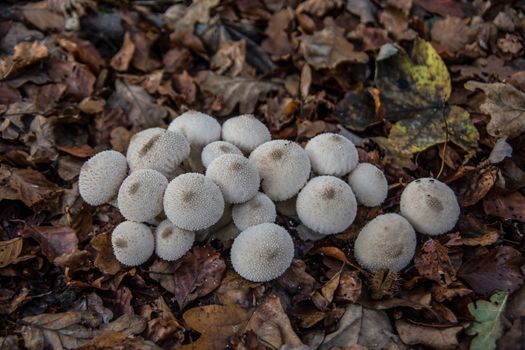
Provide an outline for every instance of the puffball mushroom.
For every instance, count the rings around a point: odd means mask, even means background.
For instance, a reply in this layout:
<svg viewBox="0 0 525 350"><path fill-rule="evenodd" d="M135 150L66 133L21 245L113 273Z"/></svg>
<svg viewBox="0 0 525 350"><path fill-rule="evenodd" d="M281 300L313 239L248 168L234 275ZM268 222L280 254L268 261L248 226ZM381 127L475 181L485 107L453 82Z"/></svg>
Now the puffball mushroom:
<svg viewBox="0 0 525 350"><path fill-rule="evenodd" d="M372 207L380 205L386 199L388 191L388 184L385 175L380 169L369 163L360 163L350 174L348 178L348 182L352 189L357 199L358 203L368 207Z"/></svg>
<svg viewBox="0 0 525 350"><path fill-rule="evenodd" d="M235 145L225 141L215 141L205 146L201 154L201 160L204 167L207 168L212 161L221 156L227 154L232 154L243 155L242 151L238 149Z"/></svg>
<svg viewBox="0 0 525 350"><path fill-rule="evenodd" d="M290 267L294 254L294 246L293 241L289 233L281 226L271 223L265 223L254 226L252 226L241 232L235 239L231 248L231 259L234 270L245 279L255 282L265 282L276 278L283 274L288 267Z"/></svg>
<svg viewBox="0 0 525 350"><path fill-rule="evenodd" d="M265 143L257 147L251 154L249 158L256 166L262 181L262 191L275 201L284 201L294 196L305 184L309 177L311 168L309 157L303 148L295 142L284 140L274 140Z"/></svg>
<svg viewBox="0 0 525 350"><path fill-rule="evenodd" d="M391 213L378 216L365 225L361 230L355 242L354 249L354 253L357 260L360 265L370 271L374 272L380 269L386 269L396 272L407 266L412 259L414 255L416 247L416 235L414 229L406 219L399 215Z"/></svg>
<svg viewBox="0 0 525 350"><path fill-rule="evenodd" d="M342 176L350 172L357 166L359 158L357 150L354 144L347 138L338 134L330 133L323 133L311 139L307 144L305 149L310 159L313 171L320 175L325 175Z"/></svg>
<svg viewBox="0 0 525 350"><path fill-rule="evenodd" d="M213 181L218 185L222 192L225 202L230 203L242 203L247 201L254 197L258 191L260 183L260 178L256 167L246 158L240 155L232 154L227 154L221 156L210 163L206 171L206 177Z"/></svg>
<svg viewBox="0 0 525 350"><path fill-rule="evenodd" d="M139 222L145 222L153 219L162 212L163 208L162 203L164 192L168 184L166 177L156 170L150 169L140 169L130 174L123 182L118 193L118 207L121 213L127 220Z"/></svg>
<svg viewBox="0 0 525 350"><path fill-rule="evenodd" d="M412 225L418 232L430 235L438 235L450 231L456 224L459 218L460 212L460 208L456 196L450 187L438 180L431 178L420 178L408 184L402 193L400 201L400 212Z"/></svg>
<svg viewBox="0 0 525 350"><path fill-rule="evenodd" d="M296 205L298 216L301 221L304 225L312 230L321 234L334 234L342 232L351 225L355 218L357 211L357 203L353 192L349 185L342 180L333 176L321 176L311 179L299 193Z"/></svg>
<svg viewBox="0 0 525 350"><path fill-rule="evenodd" d="M271 140L271 136L270 132L266 126L254 116L250 114L245 114L227 120L223 123L222 130L222 139L233 144L247 154L251 153L256 148L260 145Z"/></svg>
<svg viewBox="0 0 525 350"><path fill-rule="evenodd" d="M191 231L201 230L209 227L216 223L221 217L223 213L225 204L220 188L212 181L201 174L195 173L186 173L177 177L170 182L167 187L164 196L164 210L167 217L174 225L180 228Z"/></svg>
<svg viewBox="0 0 525 350"><path fill-rule="evenodd" d="M147 168L156 170L167 177L171 177L176 171L179 164L190 155L190 147L188 142L184 136L179 132L166 130L161 128L151 128L142 131L134 135L130 141L127 152L127 158L131 172L141 169Z"/></svg>
<svg viewBox="0 0 525 350"><path fill-rule="evenodd" d="M120 153L116 151L111 150L101 152L90 158L81 168L79 178L79 193L86 203L95 206L104 204L113 200L117 195L119 188L126 176L128 168L126 158Z"/></svg>
<svg viewBox="0 0 525 350"><path fill-rule="evenodd" d="M271 223L275 221L276 217L276 207L272 200L266 195L264 193L258 192L252 199L244 203L234 205L232 211L233 222L238 229L242 231L249 227L264 223Z"/></svg>
<svg viewBox="0 0 525 350"><path fill-rule="evenodd" d="M158 225L155 231L155 252L160 258L169 261L173 261L180 258L190 250L195 240L195 232L184 230L177 227L169 220L165 220Z"/></svg>
<svg viewBox="0 0 525 350"><path fill-rule="evenodd" d="M147 261L153 253L154 249L154 238L149 227L141 223L129 221L125 221L116 226L112 234L111 239L114 254L117 260L123 264L129 266L137 266Z"/></svg>
<svg viewBox="0 0 525 350"><path fill-rule="evenodd" d="M204 113L190 110L175 118L169 125L168 130L173 131L177 131L183 134L192 146L203 146L220 139L221 135L221 127L216 119Z"/></svg>

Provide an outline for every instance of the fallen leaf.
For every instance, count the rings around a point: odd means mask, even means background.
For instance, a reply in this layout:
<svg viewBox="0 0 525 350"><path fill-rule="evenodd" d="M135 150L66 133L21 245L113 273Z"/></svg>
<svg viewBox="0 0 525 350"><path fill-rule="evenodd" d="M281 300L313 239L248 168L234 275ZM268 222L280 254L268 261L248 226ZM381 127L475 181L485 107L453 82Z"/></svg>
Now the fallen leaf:
<svg viewBox="0 0 525 350"><path fill-rule="evenodd" d="M101 272L111 275L113 275L120 271L121 265L115 257L113 253L111 241L111 233L102 233L95 236L91 239L90 243L93 248L97 253L94 263L95 267L101 270Z"/></svg>
<svg viewBox="0 0 525 350"><path fill-rule="evenodd" d="M438 21L432 26L431 35L433 41L439 43L439 48L443 48L449 53L453 54L465 49L466 45L477 39L479 29L474 26L469 25L470 18L463 19L451 16L447 16L443 19Z"/></svg>
<svg viewBox="0 0 525 350"><path fill-rule="evenodd" d="M12 73L19 69L33 64L40 61L48 56L48 48L43 44L36 42L20 42L15 46L13 56L0 60L0 78L4 79Z"/></svg>
<svg viewBox="0 0 525 350"><path fill-rule="evenodd" d="M398 41L407 40L413 41L417 37L417 33L409 27L409 23L410 19L409 14L409 10L401 8L394 6L395 2L392 2L389 7L388 4L380 13L379 17L379 21L389 33L391 33ZM411 4L411 1L399 1L398 4L407 4L410 8Z"/></svg>
<svg viewBox="0 0 525 350"><path fill-rule="evenodd" d="M142 333L146 329L147 325L147 320L143 317L133 314L124 314L115 320L107 324L105 324L100 328L104 331L112 331L122 333L129 335L136 335Z"/></svg>
<svg viewBox="0 0 525 350"><path fill-rule="evenodd" d="M338 286L335 293L335 297L336 301L342 301L346 302L355 303L359 298L361 294L362 290L362 282L358 275L358 271L348 271L344 269L341 274Z"/></svg>
<svg viewBox="0 0 525 350"><path fill-rule="evenodd" d="M219 287L215 293L222 304L236 304L243 307L250 307L252 304L252 291L259 285L257 283L246 280L232 270L228 269Z"/></svg>
<svg viewBox="0 0 525 350"><path fill-rule="evenodd" d="M483 209L486 214L496 216L508 220L516 220L521 222L525 222L525 197L518 191L507 194L490 194L483 199Z"/></svg>
<svg viewBox="0 0 525 350"><path fill-rule="evenodd" d="M387 31L379 28L369 27L362 23L360 23L349 35L350 38L362 40L363 46L364 51L371 51L376 52L381 46L390 42Z"/></svg>
<svg viewBox="0 0 525 350"><path fill-rule="evenodd" d="M297 120L297 136L300 137L310 139L321 133L322 133L326 130L327 126L326 122L322 120L311 121L307 120Z"/></svg>
<svg viewBox="0 0 525 350"><path fill-rule="evenodd" d="M174 29L182 31L193 32L194 26L197 23L208 23L210 19L210 15L209 14L210 10L219 4L220 0L201 0L193 2L190 6L181 9L174 6L166 11L165 15L171 23L170 24Z"/></svg>
<svg viewBox="0 0 525 350"><path fill-rule="evenodd" d="M446 300L451 300L457 297L463 297L473 293L471 289L466 288L460 281L456 281L447 286L440 285L434 284L432 288L432 292L434 297L437 302L443 302Z"/></svg>
<svg viewBox="0 0 525 350"><path fill-rule="evenodd" d="M26 237L31 237L39 242L42 253L47 257L49 261L53 262L55 258L65 254L71 253L77 249L78 239L76 235L75 230L69 227L41 226L36 226L27 224L20 233L21 236Z"/></svg>
<svg viewBox="0 0 525 350"><path fill-rule="evenodd" d="M422 345L427 346L433 349L456 349L459 345L457 338L458 333L463 330L462 326L442 328L427 327L409 323L399 319L395 324L399 336L403 342L408 345Z"/></svg>
<svg viewBox="0 0 525 350"><path fill-rule="evenodd" d="M54 208L57 204L62 194L62 189L55 184L49 181L39 172L28 167L27 169L13 169L9 178L9 186L16 191L18 199L37 212Z"/></svg>
<svg viewBox="0 0 525 350"><path fill-rule="evenodd" d="M501 316L505 308L509 293L507 292L497 292L492 295L489 301L483 300L479 300L468 305L468 310L474 318L474 321L466 331L468 335L476 336L471 340L470 349L491 350L496 348L496 342L501 336L503 331L501 323Z"/></svg>
<svg viewBox="0 0 525 350"><path fill-rule="evenodd" d="M351 130L362 131L371 126L379 123L383 121L383 109L379 97L379 90L372 88L365 91L350 91L345 94L342 100L338 102L335 112L338 118L343 125Z"/></svg>
<svg viewBox="0 0 525 350"><path fill-rule="evenodd" d="M66 94L74 97L78 99L82 99L90 96L93 94L96 78L87 66L74 61L61 61L57 59L52 59L49 66L48 74L53 81L57 83L62 83L66 85Z"/></svg>
<svg viewBox="0 0 525 350"><path fill-rule="evenodd" d="M451 261L446 248L437 241L433 239L429 239L424 243L415 256L414 261L416 267L420 275L443 285L447 285L456 279L456 271Z"/></svg>
<svg viewBox="0 0 525 350"><path fill-rule="evenodd" d="M65 26L65 19L63 15L57 12L55 12L49 9L47 0L43 0L35 3L30 3L26 5L21 8L22 13L26 20L36 27L41 31L52 30L62 31Z"/></svg>
<svg viewBox="0 0 525 350"><path fill-rule="evenodd" d="M0 269L7 266L15 261L21 253L23 245L23 240L19 237L10 240L4 241L0 241Z"/></svg>
<svg viewBox="0 0 525 350"><path fill-rule="evenodd" d="M463 17L464 13L459 4L452 0L414 0L414 4L421 7L429 12L438 14L444 17L449 16Z"/></svg>
<svg viewBox="0 0 525 350"><path fill-rule="evenodd" d="M57 37L57 43L66 50L71 53L76 55L79 59L81 61L86 64L96 72L99 72L101 68L107 64L100 54L97 49L90 41L81 39L74 37Z"/></svg>
<svg viewBox="0 0 525 350"><path fill-rule="evenodd" d="M292 40L288 31L294 18L294 12L289 6L276 12L269 18L267 27L265 31L267 38L264 39L261 44L261 48L276 58L284 58L291 54L297 45L297 40Z"/></svg>
<svg viewBox="0 0 525 350"><path fill-rule="evenodd" d="M131 36L135 48L133 57L131 63L135 68L144 72L150 72L161 67L161 62L152 57L151 52L151 48L159 36L156 32L150 31L146 32L138 31Z"/></svg>
<svg viewBox="0 0 525 350"><path fill-rule="evenodd" d="M277 283L293 296L294 303L295 302L308 299L313 291L316 281L306 270L307 266L303 260L294 259L290 267L277 279Z"/></svg>
<svg viewBox="0 0 525 350"><path fill-rule="evenodd" d="M466 207L471 206L477 203L484 198L496 182L499 172L499 168L495 166L489 166L480 169L475 172L468 183L469 186L466 192L461 198L462 205Z"/></svg>
<svg viewBox="0 0 525 350"><path fill-rule="evenodd" d="M217 74L235 77L239 75L243 70L245 65L246 47L245 41L241 40L242 41L227 41L221 42L218 50L212 58L210 63L211 67Z"/></svg>
<svg viewBox="0 0 525 350"><path fill-rule="evenodd" d="M124 72L128 70L130 64L135 52L135 46L130 36L129 32L126 32L121 49L115 54L111 60L110 64L113 69L120 72Z"/></svg>
<svg viewBox="0 0 525 350"><path fill-rule="evenodd" d="M88 158L94 156L97 152L90 146L86 144L79 144L81 145L59 146L58 149L64 152L79 158Z"/></svg>
<svg viewBox="0 0 525 350"><path fill-rule="evenodd" d="M313 15L318 17L322 17L328 12L340 8L343 4L343 0L307 0L301 3L300 3L296 10L296 13L300 13L305 12Z"/></svg>
<svg viewBox="0 0 525 350"><path fill-rule="evenodd" d="M351 13L359 16L362 23L371 23L376 21L377 6L375 5L373 1L369 0L348 0L346 3L346 9Z"/></svg>

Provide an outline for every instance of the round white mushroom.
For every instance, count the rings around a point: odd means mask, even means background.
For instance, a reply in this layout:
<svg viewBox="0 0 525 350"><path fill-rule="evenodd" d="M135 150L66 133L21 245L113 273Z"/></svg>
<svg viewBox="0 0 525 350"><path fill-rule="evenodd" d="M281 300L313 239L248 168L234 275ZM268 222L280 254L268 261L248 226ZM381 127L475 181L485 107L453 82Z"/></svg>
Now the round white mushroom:
<svg viewBox="0 0 525 350"><path fill-rule="evenodd" d="M387 198L388 188L388 184L385 175L380 169L369 163L361 163L349 174L348 182L354 193L359 204L369 207L379 206Z"/></svg>
<svg viewBox="0 0 525 350"><path fill-rule="evenodd" d="M265 143L256 148L251 154L249 158L256 166L262 181L262 191L275 201L284 201L294 196L305 184L309 177L311 168L309 157L303 148L295 142L284 140L274 140Z"/></svg>
<svg viewBox="0 0 525 350"><path fill-rule="evenodd" d="M79 178L79 192L84 201L89 204L95 206L110 202L115 198L121 185L127 174L127 162L125 156L118 152L110 150L101 152L90 158L81 168Z"/></svg>
<svg viewBox="0 0 525 350"><path fill-rule="evenodd" d="M251 226L254 226L263 223L271 223L275 221L276 217L276 208L274 203L268 196L263 193L259 192L250 200L244 203L233 205L232 214L233 221L238 229L242 231Z"/></svg>
<svg viewBox="0 0 525 350"><path fill-rule="evenodd" d="M215 141L205 146L201 154L201 160L204 167L207 168L212 161L221 156L227 154L232 154L243 155L242 151L238 149L235 145L225 141Z"/></svg>
<svg viewBox="0 0 525 350"><path fill-rule="evenodd" d="M222 130L222 139L235 145L248 155L250 153L260 145L271 140L271 136L270 132L266 126L254 116L250 114L245 114L229 119L223 123Z"/></svg>
<svg viewBox="0 0 525 350"><path fill-rule="evenodd" d="M184 230L177 227L169 220L165 220L158 225L155 231L155 252L160 258L169 261L173 261L178 259L185 255L191 248L195 239L195 232Z"/></svg>
<svg viewBox="0 0 525 350"><path fill-rule="evenodd" d="M298 216L302 223L312 230L321 234L334 234L342 232L350 226L354 220L357 212L357 203L354 195L349 185L341 179L331 176L320 176L310 180L298 195L296 204Z"/></svg>
<svg viewBox="0 0 525 350"><path fill-rule="evenodd" d="M260 182L259 174L255 166L246 158L240 155L232 154L227 154L221 156L210 163L206 171L206 177L216 183L222 191L225 202L230 203L243 203L254 197L257 193L259 188Z"/></svg>
<svg viewBox="0 0 525 350"><path fill-rule="evenodd" d="M168 130L173 131L177 131L183 134L192 146L198 146L202 147L212 142L220 139L221 135L221 127L215 118L203 113L191 110L184 113L174 119L170 124Z"/></svg>
<svg viewBox="0 0 525 350"><path fill-rule="evenodd" d="M416 247L416 237L414 229L406 219L397 214L385 214L378 216L365 225L361 230L355 242L354 253L357 260L360 265L370 271L374 272L380 269L387 269L391 271L397 272L407 266L412 259L414 255Z"/></svg>
<svg viewBox="0 0 525 350"><path fill-rule="evenodd" d="M163 211L162 201L164 192L168 184L166 177L156 170L150 169L140 169L130 174L123 182L119 190L118 197L118 207L121 213L127 220L139 222L145 222L153 219Z"/></svg>
<svg viewBox="0 0 525 350"><path fill-rule="evenodd" d="M153 253L154 249L154 237L149 227L141 223L129 221L124 221L115 227L111 239L113 251L117 260L123 264L129 266L137 266L147 261Z"/></svg>
<svg viewBox="0 0 525 350"><path fill-rule="evenodd" d="M320 175L325 175L342 176L350 172L357 166L359 158L357 150L354 144L347 138L338 134L330 133L324 133L312 138L306 145L305 149L310 159L313 171Z"/></svg>
<svg viewBox="0 0 525 350"><path fill-rule="evenodd" d="M175 225L180 228L191 231L201 230L209 227L218 222L222 215L224 210L224 200L220 188L212 181L201 174L195 173L187 173L177 177L170 182L167 187L164 196L164 211L169 220Z"/></svg>
<svg viewBox="0 0 525 350"><path fill-rule="evenodd" d="M294 246L293 241L289 233L282 227L272 223L263 223L249 228L241 232L235 239L231 248L231 257L232 265L236 272L244 278L251 281L258 282L265 282L276 278L283 274L288 267L290 267L294 254Z"/></svg>

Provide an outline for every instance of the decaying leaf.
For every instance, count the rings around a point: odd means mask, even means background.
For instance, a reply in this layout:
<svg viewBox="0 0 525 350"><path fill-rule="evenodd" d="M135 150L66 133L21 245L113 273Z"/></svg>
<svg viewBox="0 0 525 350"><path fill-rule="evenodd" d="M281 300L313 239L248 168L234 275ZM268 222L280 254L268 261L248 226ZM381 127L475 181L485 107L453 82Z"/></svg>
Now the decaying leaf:
<svg viewBox="0 0 525 350"><path fill-rule="evenodd" d="M521 222L525 222L525 196L518 191L507 194L503 193L499 194L490 194L483 199L483 207L486 214L496 216L509 220L516 220Z"/></svg>
<svg viewBox="0 0 525 350"><path fill-rule="evenodd" d="M31 237L35 239L39 242L42 253L52 262L61 255L71 253L77 249L78 239L75 230L69 227L49 226L35 226L28 224L20 234L24 237Z"/></svg>
<svg viewBox="0 0 525 350"><path fill-rule="evenodd" d="M35 63L47 57L48 55L48 48L43 44L36 42L20 42L15 46L13 56L0 60L0 78L4 79L6 77L17 70Z"/></svg>
<svg viewBox="0 0 525 350"><path fill-rule="evenodd" d="M112 275L116 274L121 269L121 265L115 257L113 253L111 242L111 235L108 233L102 233L97 235L92 238L90 243L93 248L97 253L94 263L94 265L104 273Z"/></svg>
<svg viewBox="0 0 525 350"><path fill-rule="evenodd" d="M58 202L62 193L62 189L55 184L46 179L40 172L29 168L27 169L13 169L9 178L9 185L17 194L17 198L11 198L20 200L29 207L37 211L48 210L54 208Z"/></svg>
<svg viewBox="0 0 525 350"><path fill-rule="evenodd" d="M420 275L437 282L441 284L447 285L454 281L456 276L456 271L451 261L446 248L437 241L433 239L428 239L423 245L415 256L414 261L416 267Z"/></svg>
<svg viewBox="0 0 525 350"><path fill-rule="evenodd" d="M338 102L336 109L336 113L341 123L351 130L363 131L368 127L381 122L382 120L382 108L379 96L379 90L372 88L365 91L361 91L355 92L351 91L346 93L343 99Z"/></svg>
<svg viewBox="0 0 525 350"><path fill-rule="evenodd" d="M18 237L7 241L0 241L0 269L14 262L20 254L22 250L23 242L22 238Z"/></svg>
<svg viewBox="0 0 525 350"><path fill-rule="evenodd" d="M443 19L436 22L433 26L431 31L432 39L433 41L438 43L442 48L451 53L455 53L465 49L465 46L475 40L479 30L478 26L473 26L469 25L469 19L463 19L452 16L448 16Z"/></svg>
<svg viewBox="0 0 525 350"><path fill-rule="evenodd" d="M427 346L434 349L456 349L459 345L457 338L458 333L464 329L460 326L444 328L439 328L427 327L409 323L401 320L395 323L397 331L404 344L411 345L415 345L419 344Z"/></svg>
<svg viewBox="0 0 525 350"><path fill-rule="evenodd" d="M118 71L127 71L132 59L135 52L135 46L128 31L126 32L121 49L117 53L110 61L111 67Z"/></svg>
<svg viewBox="0 0 525 350"><path fill-rule="evenodd" d="M483 300L479 300L468 305L469 311L474 318L474 321L467 330L467 334L475 336L472 340L470 345L470 349L483 350L491 350L496 349L496 341L502 336L502 331L501 316L505 309L509 293L507 292L497 292L492 295L489 301Z"/></svg>

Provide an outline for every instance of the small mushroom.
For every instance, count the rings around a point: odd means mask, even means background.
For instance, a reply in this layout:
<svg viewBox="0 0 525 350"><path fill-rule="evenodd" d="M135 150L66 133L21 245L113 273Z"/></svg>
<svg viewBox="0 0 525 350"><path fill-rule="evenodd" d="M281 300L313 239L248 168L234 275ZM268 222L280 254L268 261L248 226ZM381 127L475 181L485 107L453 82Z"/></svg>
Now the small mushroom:
<svg viewBox="0 0 525 350"><path fill-rule="evenodd" d="M260 184L260 180L258 172L255 166L246 158L240 155L232 154L227 154L221 156L210 163L206 171L206 177L216 183L222 191L225 202L230 203L243 203L251 199L257 194Z"/></svg>
<svg viewBox="0 0 525 350"><path fill-rule="evenodd" d="M198 146L202 147L212 142L220 139L221 135L221 127L215 118L203 113L191 110L184 113L174 119L169 126L168 130L173 131L177 131L183 134L192 146Z"/></svg>
<svg viewBox="0 0 525 350"><path fill-rule="evenodd" d="M290 266L294 256L294 246L293 241L289 233L281 226L271 223L263 223L249 228L241 232L235 239L231 248L231 259L234 270L245 279L255 282L264 282L269 281L278 277L284 273L286 269Z"/></svg>
<svg viewBox="0 0 525 350"><path fill-rule="evenodd" d="M212 161L221 156L227 154L232 154L243 155L242 151L240 150L234 145L228 142L222 141L215 141L205 146L201 154L201 160L204 167L207 168Z"/></svg>
<svg viewBox="0 0 525 350"><path fill-rule="evenodd" d="M223 123L222 130L222 139L233 144L247 154L251 153L256 148L260 145L271 140L271 135L267 127L253 115L249 114L245 114L229 119Z"/></svg>
<svg viewBox="0 0 525 350"><path fill-rule="evenodd" d="M140 169L130 174L123 182L118 193L118 207L121 213L127 220L139 222L144 222L152 220L161 213L163 208L162 203L164 192L168 184L166 177L156 170L150 169Z"/></svg>
<svg viewBox="0 0 525 350"><path fill-rule="evenodd" d="M201 174L195 173L186 173L177 177L170 182L167 187L164 196L164 211L169 220L175 225L180 228L191 231L201 230L209 227L218 222L222 215L225 207L223 196L219 187L212 181Z"/></svg>
<svg viewBox="0 0 525 350"><path fill-rule="evenodd" d="M310 180L298 195L296 204L298 216L301 221L304 225L312 230L321 234L334 234L342 232L350 226L354 220L357 212L357 205L355 197L349 185L341 179L331 176L320 176Z"/></svg>
<svg viewBox="0 0 525 350"><path fill-rule="evenodd" d="M124 221L115 227L111 239L113 251L117 260L123 264L129 266L137 266L147 261L153 253L154 249L154 238L149 227L141 223L129 221Z"/></svg>
<svg viewBox="0 0 525 350"><path fill-rule="evenodd" d="M254 226L263 223L271 223L275 221L276 217L276 209L275 205L271 199L263 193L259 192L252 199L244 203L233 205L232 214L233 221L238 229L242 231L251 226Z"/></svg>
<svg viewBox="0 0 525 350"><path fill-rule="evenodd" d="M438 180L431 178L420 178L408 184L402 193L400 201L400 212L412 225L418 232L430 235L438 235L449 231L454 228L459 218L460 212L460 208L456 196L450 187Z"/></svg>
<svg viewBox="0 0 525 350"><path fill-rule="evenodd" d="M357 166L359 158L357 150L354 144L347 138L338 134L330 133L323 133L311 139L307 144L305 149L310 159L313 171L320 175L325 175L342 176L350 172Z"/></svg>
<svg viewBox="0 0 525 350"><path fill-rule="evenodd" d="M369 163L360 163L350 174L348 178L348 182L354 193L359 204L369 207L374 207L383 203L387 196L388 190L388 184L385 175L380 169Z"/></svg>
<svg viewBox="0 0 525 350"><path fill-rule="evenodd" d="M160 258L169 261L173 261L178 259L185 255L191 248L195 239L195 232L184 230L177 227L169 220L165 220L159 224L155 231L155 252Z"/></svg>
<svg viewBox="0 0 525 350"><path fill-rule="evenodd" d="M406 219L399 215L391 213L378 216L366 224L361 230L355 242L354 249L354 253L357 260L360 265L370 271L374 272L380 269L387 269L396 273L407 266L414 256L416 245L416 237L414 229Z"/></svg>
<svg viewBox="0 0 525 350"><path fill-rule="evenodd" d="M262 191L275 201L284 201L294 196L305 184L309 177L311 168L309 157L303 148L295 142L284 140L274 140L265 143L256 148L251 154L249 158L256 166L262 181Z"/></svg>
<svg viewBox="0 0 525 350"><path fill-rule="evenodd" d="M79 193L86 203L95 206L110 202L115 198L121 185L127 174L127 162L125 156L116 151L111 150L101 152L92 157L81 167L79 178Z"/></svg>

